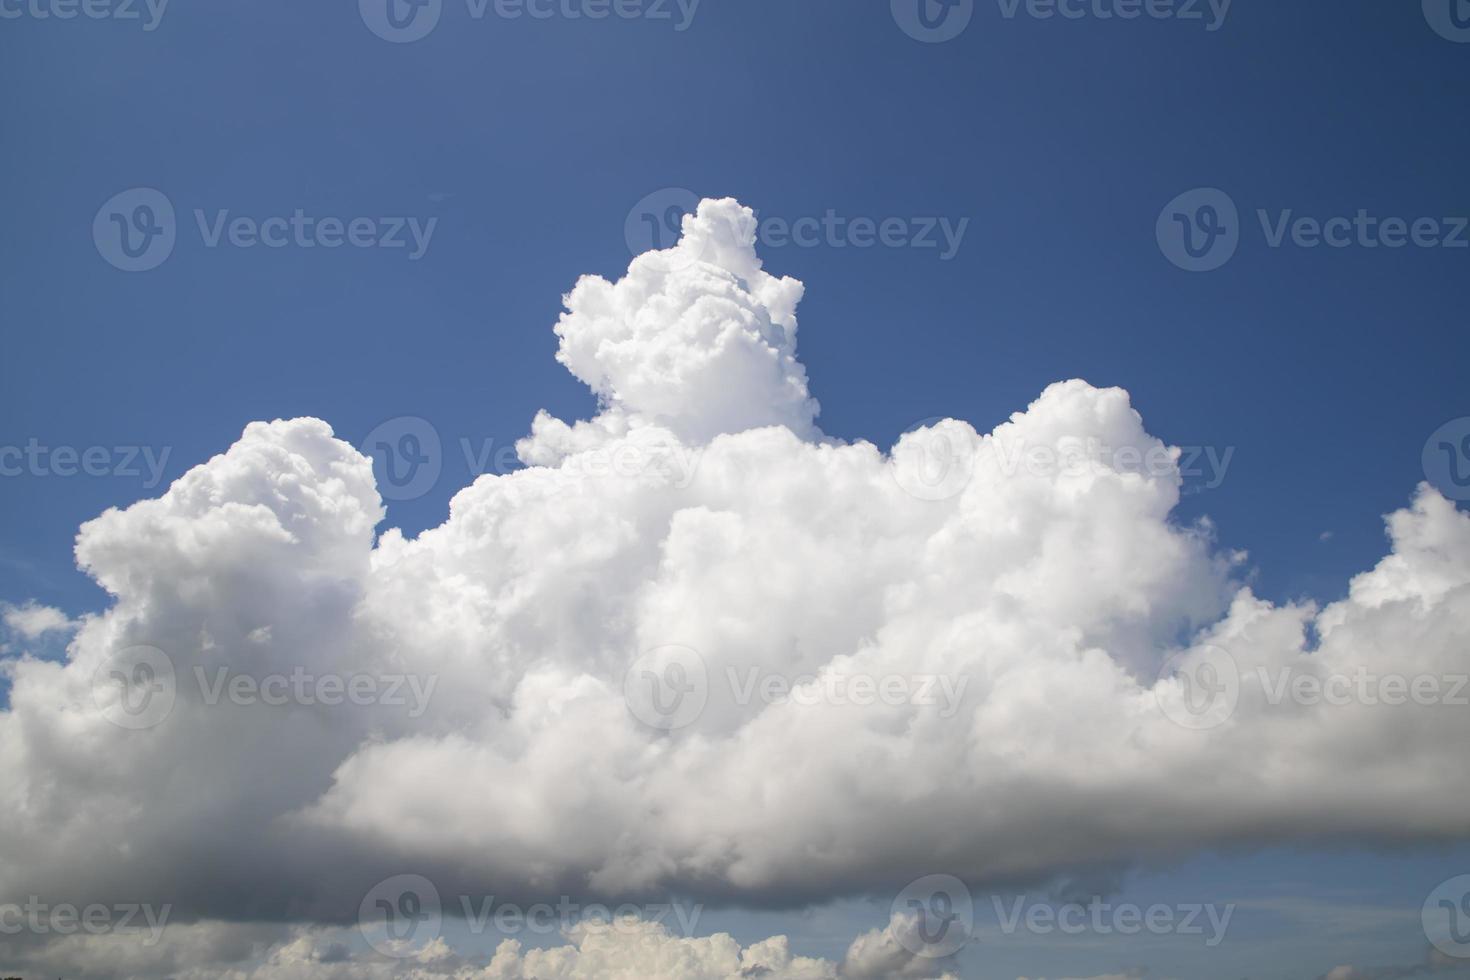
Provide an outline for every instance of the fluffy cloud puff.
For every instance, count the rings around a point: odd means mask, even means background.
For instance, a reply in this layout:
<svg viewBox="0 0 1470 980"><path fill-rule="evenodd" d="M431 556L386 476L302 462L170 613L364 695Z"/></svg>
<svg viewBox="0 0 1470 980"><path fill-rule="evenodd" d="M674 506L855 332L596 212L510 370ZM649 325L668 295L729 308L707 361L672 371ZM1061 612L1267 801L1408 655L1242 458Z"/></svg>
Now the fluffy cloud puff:
<svg viewBox="0 0 1470 980"><path fill-rule="evenodd" d="M526 469L482 477L455 496L447 522L414 538L376 528L384 514L368 459L314 418L251 424L231 449L187 473L161 496L89 521L78 534L77 560L114 598L108 611L81 621L64 660L10 659L11 707L0 715L0 795L11 809L0 847L0 901L169 902L178 918L349 922L375 882L408 869L429 876L443 893L617 899L653 895L790 904L867 891L891 894L916 876L943 871L980 886L1230 845L1312 840L1421 841L1464 837L1467 788L1458 778L1470 715L1445 705L1271 703L1277 675L1463 675L1470 628L1470 518L1425 486L1388 523L1392 551L1334 604L1269 604L1236 583L1208 528L1170 520L1181 489L1175 453L1147 433L1125 392L1066 380L988 433L951 419L907 435L891 451L823 437L794 344L801 284L762 271L750 212L732 201L704 201L677 248L638 257L618 282L585 276L566 297L558 358L600 397L599 415L573 425L541 414L518 449ZM221 678L410 676L432 691L425 704L211 703L205 692ZM141 645L164 652L177 680L171 710L152 727L119 727L115 657ZM1238 705L1214 728L1187 728L1189 688L1164 663L1201 664L1223 649L1240 669ZM627 702L624 688L662 679L696 689L703 710L663 727Z"/></svg>
<svg viewBox="0 0 1470 980"><path fill-rule="evenodd" d="M171 929L167 942L149 946L120 935L99 935L27 943L18 950L0 947L8 967L96 978L166 976L179 980L743 980L895 980L899 978L955 979L944 961L926 959L905 951L895 940L895 930L905 927L898 921L857 938L841 963L793 954L786 936L776 936L743 947L728 934L694 937L677 936L662 924L638 919L581 923L565 929L563 944L530 949L514 938L501 941L491 956L475 961L459 955L438 937L399 960L353 949L350 939L338 930L206 922Z"/></svg>
<svg viewBox="0 0 1470 980"><path fill-rule="evenodd" d="M72 622L61 610L31 602L17 606L0 602L0 620L6 628L25 640L33 640L50 633L67 632L73 628Z"/></svg>

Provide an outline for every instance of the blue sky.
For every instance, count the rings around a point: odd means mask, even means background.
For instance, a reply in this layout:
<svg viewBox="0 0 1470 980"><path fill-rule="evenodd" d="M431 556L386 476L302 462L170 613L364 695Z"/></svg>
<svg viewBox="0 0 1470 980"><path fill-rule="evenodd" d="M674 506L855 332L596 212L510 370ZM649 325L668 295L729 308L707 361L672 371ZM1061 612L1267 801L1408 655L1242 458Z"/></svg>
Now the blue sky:
<svg viewBox="0 0 1470 980"><path fill-rule="evenodd" d="M671 188L740 199L765 219L901 219L904 235L966 223L954 247L768 243L766 268L806 282L799 346L827 434L887 445L922 419L952 415L989 430L1063 377L1126 387L1150 432L1175 445L1233 452L1220 478L1191 480L1178 519L1210 518L1263 597L1335 599L1385 552L1382 514L1404 505L1425 474L1424 443L1445 422L1470 415L1465 383L1470 247L1278 247L1258 216L1432 218L1447 235L1469 210L1464 167L1470 148L1470 46L1439 35L1418 3L1235 0L1221 21L1202 3L1203 20L1037 17L978 0L962 33L938 44L909 37L885 2L708 0L664 18L473 17L462 0L445 0L436 28L414 43L391 43L372 32L353 4L170 2L156 20L39 18L34 4L0 0L14 15L0 24L7 234L0 236L0 446L107 447L107 476L63 475L57 466L0 477L0 596L85 612L104 607L104 593L74 568L70 549L80 522L162 490L146 474L158 458L165 483L228 446L250 420L317 415L354 443L393 416L427 418L443 440L442 476L423 496L390 504L388 522L412 533L443 521L450 496L473 478L459 440L499 448L524 435L536 410L587 418L593 399L554 359L559 299L581 273L620 274L641 200ZM1293 901L1386 908L1383 933L1280 932L1289 920L1263 912L1228 954L1044 947L963 960L973 976L1082 975L1147 964L1161 975L1311 977L1340 962L1405 963L1423 955L1416 903L1445 876L1470 870L1470 849L1435 854L1283 853L1195 861L1128 887L1261 898L1290 881ZM431 231L417 256L406 220L402 248L210 246L193 213L263 220L299 211L315 219L369 217L377 239L403 218ZM101 255L92 226L105 201L132 188L157 188L178 214L174 250L150 271L122 272ZM1236 252L1220 269L1191 273L1171 262L1155 230L1166 204L1195 188L1219 188L1238 209ZM728 912L753 939L776 926L823 953L823 919ZM874 924L872 913L852 905L831 936Z"/></svg>

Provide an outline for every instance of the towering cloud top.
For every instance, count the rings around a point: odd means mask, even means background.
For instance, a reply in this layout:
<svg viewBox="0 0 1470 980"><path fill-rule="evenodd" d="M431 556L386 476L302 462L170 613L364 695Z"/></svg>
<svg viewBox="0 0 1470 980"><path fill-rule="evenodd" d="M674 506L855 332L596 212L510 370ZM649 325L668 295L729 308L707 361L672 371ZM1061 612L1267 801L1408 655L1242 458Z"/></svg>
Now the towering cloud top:
<svg viewBox="0 0 1470 980"><path fill-rule="evenodd" d="M755 252L756 219L751 211L732 199L707 200L683 220L683 236L673 248L637 256L625 277L613 284L598 276L584 276L566 298L567 311L555 328L561 341L557 359L596 392L609 414L633 426L648 424L665 426L684 440L703 444L716 435L781 424L804 438L811 435L818 405L808 394L805 371L796 359L796 308L804 288L796 279L769 276Z"/></svg>

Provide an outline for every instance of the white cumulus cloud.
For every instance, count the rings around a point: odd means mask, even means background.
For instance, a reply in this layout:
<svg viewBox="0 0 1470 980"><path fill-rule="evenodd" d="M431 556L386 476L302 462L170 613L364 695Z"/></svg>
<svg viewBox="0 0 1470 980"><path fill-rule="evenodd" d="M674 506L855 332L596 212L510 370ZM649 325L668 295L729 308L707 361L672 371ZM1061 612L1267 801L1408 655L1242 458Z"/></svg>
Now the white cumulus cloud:
<svg viewBox="0 0 1470 980"><path fill-rule="evenodd" d="M1239 583L1208 527L1179 524L1177 453L1149 434L1125 391L1065 380L988 432L953 419L908 434L891 450L824 437L795 346L800 283L762 271L750 212L730 201L704 201L676 249L638 257L618 282L585 276L566 297L558 358L599 396L599 415L573 424L542 413L518 448L526 469L482 477L454 497L448 521L413 538L386 529L370 461L317 419L252 423L229 450L188 472L160 496L88 521L77 538L77 561L113 596L110 609L81 623L63 661L12 659L10 707L0 714L0 795L10 807L0 846L0 901L170 902L178 919L349 921L376 882L411 869L443 893L616 898L658 895L787 904L861 893L890 895L918 876L944 872L979 887L1230 844L1461 839L1469 793L1459 778L1470 713L1443 703L1307 703L1278 695L1278 676L1452 678L1470 668L1470 518L1426 486L1388 520L1390 553L1330 605L1267 603ZM1176 654L1186 667L1223 650L1239 673L1232 709L1211 728L1189 728L1190 686L1158 670ZM563 973L547 973L557 954L505 948L503 976L601 976L595 937L577 936ZM736 970L752 956L814 973L776 947L739 948L708 938L668 953ZM662 727L626 695L667 680L700 708ZM371 680L379 697L343 704L303 677ZM860 941L847 966L854 975L897 952L881 935ZM231 693L232 686L280 677L292 694L279 705ZM415 713L385 694L392 678L433 690Z"/></svg>

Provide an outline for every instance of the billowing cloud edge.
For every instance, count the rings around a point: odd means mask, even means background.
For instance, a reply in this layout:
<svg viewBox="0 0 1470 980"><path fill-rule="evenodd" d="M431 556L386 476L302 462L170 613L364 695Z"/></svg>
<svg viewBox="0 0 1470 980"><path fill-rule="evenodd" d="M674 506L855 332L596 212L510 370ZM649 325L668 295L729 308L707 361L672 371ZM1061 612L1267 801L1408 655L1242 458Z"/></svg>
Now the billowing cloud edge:
<svg viewBox="0 0 1470 980"><path fill-rule="evenodd" d="M710 901L795 904L855 893L887 893L937 871L979 886L1226 847L1331 840L1424 844L1465 838L1466 786L1455 777L1470 721L1449 703L1306 703L1278 696L1280 677L1439 679L1441 696L1466 669L1470 614L1470 519L1427 485L1387 520L1391 552L1338 602L1271 604L1241 585L1208 526L1177 525L1178 453L1148 434L1123 390L1061 381L988 434L949 419L907 433L890 451L824 437L795 345L802 284L763 271L750 212L729 200L703 202L676 248L637 257L619 281L584 276L566 297L557 358L599 396L599 415L571 424L541 413L518 448L525 469L481 478L455 496L448 521L411 539L387 529L371 460L315 419L252 423L228 451L186 473L160 497L109 511L80 529L77 563L114 597L110 609L77 622L64 662L29 655L6 661L11 707L0 715L0 790L15 808L0 847L0 900L168 902L182 919L349 922L375 885L408 869L446 894L681 896ZM377 681L370 704L238 703L213 684L301 675ZM142 649L161 652L174 684L167 714L142 728L117 724ZM702 692L694 717L651 716L639 687L694 670ZM1221 718L1193 713L1189 683L1231 667L1238 685ZM390 704L388 678L423 698Z"/></svg>

